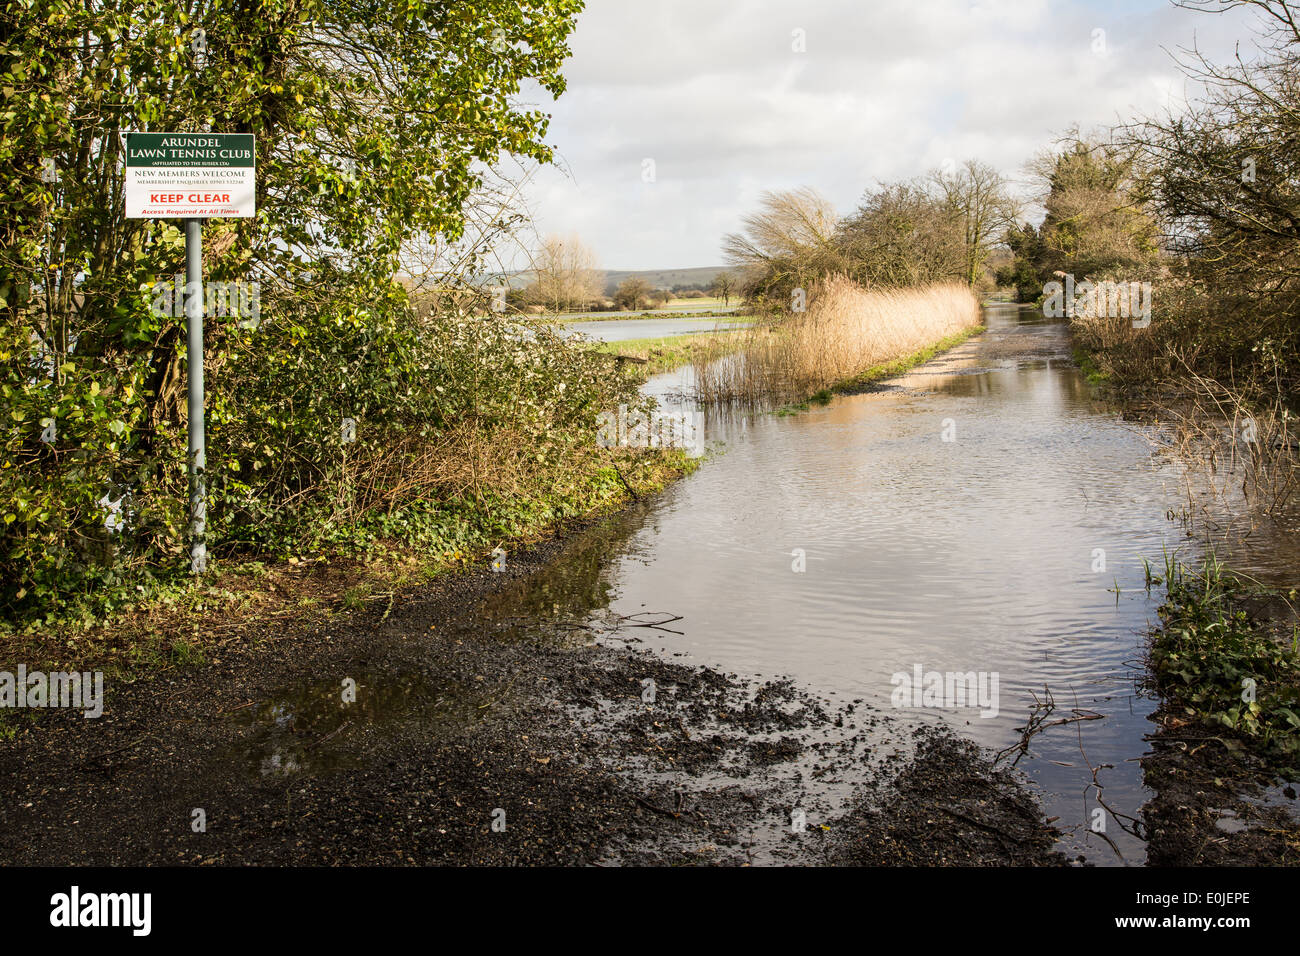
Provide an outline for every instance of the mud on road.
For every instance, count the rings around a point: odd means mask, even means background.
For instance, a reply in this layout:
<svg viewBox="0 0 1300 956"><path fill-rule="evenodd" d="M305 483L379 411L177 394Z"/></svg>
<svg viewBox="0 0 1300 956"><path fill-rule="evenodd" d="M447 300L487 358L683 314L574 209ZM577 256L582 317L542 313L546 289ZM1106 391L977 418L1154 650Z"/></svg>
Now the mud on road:
<svg viewBox="0 0 1300 956"><path fill-rule="evenodd" d="M948 737L891 732L892 717L857 702L820 700L785 680L759 680L664 659L636 648L636 628L672 625L655 616L612 622L607 629L530 614L505 619L489 611L526 586L583 528L512 556L505 571L474 568L368 609L300 623L249 623L214 662L107 688L107 709L99 720L54 710L33 714L0 749L6 796L0 807L0 863L25 864L295 865L967 864L1060 863L1051 850L1055 832L1017 778L993 770L976 748Z"/></svg>

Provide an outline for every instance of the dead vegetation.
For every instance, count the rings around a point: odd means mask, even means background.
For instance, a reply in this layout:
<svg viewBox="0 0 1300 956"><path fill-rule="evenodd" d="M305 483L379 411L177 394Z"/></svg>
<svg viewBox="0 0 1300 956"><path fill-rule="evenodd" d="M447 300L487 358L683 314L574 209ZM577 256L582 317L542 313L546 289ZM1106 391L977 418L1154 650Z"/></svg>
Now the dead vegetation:
<svg viewBox="0 0 1300 956"><path fill-rule="evenodd" d="M736 337L738 343L695 360L696 394L704 402L802 399L852 379L877 366L906 356L980 323L979 302L968 287L953 282L916 289L865 289L843 276L833 276L813 288L807 311L788 316L771 328L758 326Z"/></svg>

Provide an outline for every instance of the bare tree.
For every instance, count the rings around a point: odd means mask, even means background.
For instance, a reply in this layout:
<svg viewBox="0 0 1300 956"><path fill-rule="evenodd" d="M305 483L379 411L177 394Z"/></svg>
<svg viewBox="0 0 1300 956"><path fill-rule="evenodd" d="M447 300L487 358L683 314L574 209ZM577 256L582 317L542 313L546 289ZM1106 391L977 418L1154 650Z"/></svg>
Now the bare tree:
<svg viewBox="0 0 1300 956"><path fill-rule="evenodd" d="M600 297L602 290L596 256L575 234L568 237L549 235L544 239L534 262L534 270L537 276L536 291L538 300L556 314L570 308L585 309L591 302Z"/></svg>
<svg viewBox="0 0 1300 956"><path fill-rule="evenodd" d="M1261 31L1255 56L1240 51L1227 63L1212 62L1196 48L1183 51L1180 66L1203 94L1185 110L1130 125L1123 134L1143 160L1142 190L1164 231L1164 242L1186 294L1179 294L1178 283L1163 291L1164 317L1155 332L1180 365L1240 386L1254 376L1260 392L1293 396L1300 393L1300 184L1295 158L1300 154L1300 6L1278 0L1184 0L1179 6L1212 13L1245 6L1256 12Z"/></svg>
<svg viewBox="0 0 1300 956"><path fill-rule="evenodd" d="M1182 114L1167 116L1130 127L1128 141L1140 150L1148 165L1147 192L1164 224L1170 249L1199 262L1204 274L1216 273L1216 285L1237 287L1249 272L1246 284L1257 289L1295 288L1300 281L1300 188L1297 184L1296 157L1300 142L1300 9L1279 0L1234 0L1186 2L1177 5L1214 13L1234 7L1251 7L1259 13L1264 32L1264 56L1249 62L1239 53L1229 66L1212 63L1196 49L1187 51L1182 63L1185 72L1205 89L1205 98Z"/></svg>
<svg viewBox="0 0 1300 956"><path fill-rule="evenodd" d="M964 278L971 286L976 283L992 251L1010 226L1014 224L1019 212L1019 203L1011 194L1009 181L991 165L975 160L969 160L953 171L936 170L929 175L931 182L960 226L964 252Z"/></svg>
<svg viewBox="0 0 1300 956"><path fill-rule="evenodd" d="M722 299L725 307L729 306L729 300L736 290L736 281L730 272L722 271L715 278L711 290L715 296Z"/></svg>
<svg viewBox="0 0 1300 956"><path fill-rule="evenodd" d="M445 235L420 232L408 238L401 247L399 280L409 289L420 311L456 303L491 311L503 304L509 279L530 256L528 238L532 214L522 195L535 173L535 167L520 165L508 166L504 162L488 170L462 208L466 226L459 239L448 239Z"/></svg>
<svg viewBox="0 0 1300 956"><path fill-rule="evenodd" d="M795 287L808 287L815 278L835 270L840 260L835 240L838 218L830 202L812 187L801 187L794 190L763 193L758 211L742 216L743 232L725 235L722 249L730 264L740 267L756 277L756 286L748 291L761 295L774 294L783 295Z"/></svg>

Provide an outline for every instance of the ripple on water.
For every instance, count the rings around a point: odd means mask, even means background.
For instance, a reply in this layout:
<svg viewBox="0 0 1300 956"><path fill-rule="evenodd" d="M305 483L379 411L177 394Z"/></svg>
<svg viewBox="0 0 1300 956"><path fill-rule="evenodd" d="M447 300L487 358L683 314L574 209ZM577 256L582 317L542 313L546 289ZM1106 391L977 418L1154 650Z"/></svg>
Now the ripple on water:
<svg viewBox="0 0 1300 956"><path fill-rule="evenodd" d="M887 390L845 397L797 416L754 415L742 426L720 417L708 438L724 441L727 451L667 496L653 523L632 537L637 560L615 563L613 609L621 613L652 607L682 615L683 637L663 639L664 648L745 673L788 674L817 690L863 697L888 707L894 673L923 669L998 673L1001 712L988 719L969 711L943 711L943 716L983 744L1000 749L1016 741L1035 692L1050 687L1060 709L1093 708L1107 716L1036 740L1033 758L1020 764L1043 789L1049 813L1076 830L1066 843L1100 862L1115 862L1111 849L1087 835L1091 767L1106 762L1107 801L1133 814L1145 799L1138 763L1151 704L1134 690L1135 663L1156 604L1146 593L1142 560L1181 544L1180 531L1165 521L1172 471L1153 459L1146 436L1098 407L1069 356L1059 326L1019 326L1004 314L991 316L994 344L971 343ZM1124 833L1108 833L1131 859L1141 859L1141 844ZM1010 355L985 356L1016 345L1034 350L1023 362ZM801 549L806 571L791 570ZM1105 570L1093 570L1102 551Z"/></svg>

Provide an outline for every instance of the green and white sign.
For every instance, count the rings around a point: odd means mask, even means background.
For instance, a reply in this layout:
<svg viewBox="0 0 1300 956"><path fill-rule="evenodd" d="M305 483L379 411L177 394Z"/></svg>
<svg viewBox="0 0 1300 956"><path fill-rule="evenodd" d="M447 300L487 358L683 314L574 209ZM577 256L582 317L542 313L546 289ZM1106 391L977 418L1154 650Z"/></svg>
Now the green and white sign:
<svg viewBox="0 0 1300 956"><path fill-rule="evenodd" d="M195 219L249 217L255 216L255 137L251 134L133 132L126 134L125 201L127 218Z"/></svg>

